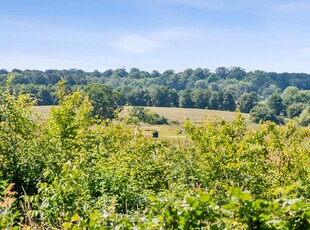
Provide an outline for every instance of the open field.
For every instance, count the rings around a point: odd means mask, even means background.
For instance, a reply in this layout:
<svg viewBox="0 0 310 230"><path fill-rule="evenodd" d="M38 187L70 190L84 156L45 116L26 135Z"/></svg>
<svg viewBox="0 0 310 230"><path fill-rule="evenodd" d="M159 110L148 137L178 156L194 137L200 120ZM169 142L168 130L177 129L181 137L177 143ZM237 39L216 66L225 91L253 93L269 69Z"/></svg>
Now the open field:
<svg viewBox="0 0 310 230"><path fill-rule="evenodd" d="M139 126L139 128L145 136L152 136L153 131L159 131L159 138L176 140L180 138L182 139L185 137L183 124L186 118L187 118L192 122L196 124L201 124L207 115L214 115L219 116L228 121L234 120L236 114L235 112L221 111L212 110L196 109L180 108L162 107L144 107L156 112L161 115L167 118L171 121L176 121L181 124L169 125L153 125L143 124ZM45 118L48 117L51 106L33 106L34 110ZM248 129L254 129L258 127L258 125L250 121L248 114L243 114L247 123ZM121 113L121 116L127 116L128 112L131 107L126 105Z"/></svg>
<svg viewBox="0 0 310 230"><path fill-rule="evenodd" d="M167 118L172 121L178 121L179 123L183 123L186 118L187 118L192 122L196 124L202 123L204 119L204 117L210 115L214 115L219 116L228 121L229 121L233 120L237 113L233 112L223 111L212 110L198 109L180 108L162 107L144 107L151 110L152 110L161 115ZM52 106L34 106L33 109L44 117L47 117ZM125 106L123 111L121 113L122 116L127 116L128 112L131 107L129 106ZM251 124L253 122L250 122L248 114L243 114L245 117L247 123Z"/></svg>
<svg viewBox="0 0 310 230"><path fill-rule="evenodd" d="M35 106L31 107L33 108L35 112L36 112L44 118L47 118L49 115L51 107L54 107L52 106Z"/></svg>
<svg viewBox="0 0 310 230"><path fill-rule="evenodd" d="M222 111L201 109L177 108L165 107L144 107L151 110L167 118L171 121L177 121L181 124L177 125L152 125L144 124L139 127L142 132L144 136L152 136L153 131L159 131L159 138L172 140L176 141L179 139L183 139L185 138L183 125L182 125L187 118L192 122L196 124L201 124L207 116L217 116L221 117L229 122L235 118L236 114L235 112ZM256 129L259 125L252 122L250 120L249 114L242 114L244 115L248 130L249 129ZM128 112L131 107L129 106L124 108L124 111L122 112L122 116L127 116Z"/></svg>
<svg viewBox="0 0 310 230"><path fill-rule="evenodd" d="M185 138L184 128L182 124L183 124L185 119L187 118L192 122L196 124L201 124L206 116L210 115L214 115L219 116L223 118L228 121L230 121L235 118L236 114L235 112L221 111L214 110L194 109L182 108L160 107L144 107L156 112L161 115L167 118L171 121L177 121L181 124L169 125L155 125L143 124L138 127L144 136L152 137L152 133L155 131L159 131L159 138L171 140L176 142ZM50 110L52 106L34 106L33 109L43 117L43 119L48 117ZM242 114L244 115L248 130L254 129L258 129L259 125L252 122L250 120L249 114ZM131 107L126 105L121 113L121 116L127 116L128 112ZM303 143L308 149L310 146L309 139L306 139Z"/></svg>
<svg viewBox="0 0 310 230"><path fill-rule="evenodd" d="M161 115L173 121L177 121L181 123L187 118L192 122L198 124L203 122L205 116L210 115L214 115L219 116L223 118L228 121L229 121L233 120L235 116L235 112L221 111L213 110L197 109L183 108L161 107L144 107L151 110L152 110ZM127 114L130 107L125 107L124 109L124 113ZM249 120L249 115L247 114L243 114L245 117L248 122Z"/></svg>

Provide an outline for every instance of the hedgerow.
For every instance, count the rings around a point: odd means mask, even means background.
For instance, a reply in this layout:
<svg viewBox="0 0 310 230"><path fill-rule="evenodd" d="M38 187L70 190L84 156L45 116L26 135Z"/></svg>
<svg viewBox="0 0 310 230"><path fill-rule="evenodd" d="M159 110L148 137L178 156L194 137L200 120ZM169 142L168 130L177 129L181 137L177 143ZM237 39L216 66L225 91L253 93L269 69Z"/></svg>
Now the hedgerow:
<svg viewBox="0 0 310 230"><path fill-rule="evenodd" d="M310 153L306 143L310 135L310 128L300 128L293 121L284 126L279 126L271 122L263 123L257 130L247 131L243 116L239 113L231 123L217 117L208 117L202 125L196 125L188 121L185 125L189 141L181 146L162 140L146 138L122 122L99 121L89 116L91 105L86 97L77 92L67 95L60 89L59 107L54 107L47 121L34 122L31 97L17 96L6 90L1 93L0 122L0 186L1 190L0 217L0 228L65 229L264 229L310 229Z"/></svg>

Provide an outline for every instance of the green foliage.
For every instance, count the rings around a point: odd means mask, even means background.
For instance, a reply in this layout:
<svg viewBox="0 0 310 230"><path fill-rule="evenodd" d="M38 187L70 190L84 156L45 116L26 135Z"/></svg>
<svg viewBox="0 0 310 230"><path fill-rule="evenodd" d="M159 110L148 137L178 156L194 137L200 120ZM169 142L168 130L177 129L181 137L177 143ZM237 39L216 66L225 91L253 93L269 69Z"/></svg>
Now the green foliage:
<svg viewBox="0 0 310 230"><path fill-rule="evenodd" d="M309 106L303 110L300 115L298 119L299 124L303 126L308 126L310 123L310 108Z"/></svg>
<svg viewBox="0 0 310 230"><path fill-rule="evenodd" d="M276 116L286 116L286 112L289 106L294 103L302 103L307 106L310 100L310 78L308 74L298 73L276 73L257 70L248 72L239 67L219 67L213 73L208 69L197 68L193 69L187 69L178 73L173 70L166 70L162 74L155 70L151 73L134 68L129 71L123 68L102 72L96 71L88 72L78 69L37 71L39 70L23 70L14 69L10 72L0 69L0 87L4 86L7 78L11 75L11 91L17 94L27 94L36 99L38 105L58 105L58 99L56 95L57 83L63 78L66 82L65 88L67 92L83 91L88 95L93 107L91 114L102 119L114 119L125 104L136 106L180 107L189 108L206 108L216 110L235 111L236 103L240 106L240 110L247 113L261 100L267 99L267 105L274 111ZM285 119L281 118L279 124Z"/></svg>
<svg viewBox="0 0 310 230"><path fill-rule="evenodd" d="M249 113L256 104L257 104L258 100L257 95L253 94L245 93L247 94L242 95L240 99L240 111L244 113Z"/></svg>
<svg viewBox="0 0 310 230"><path fill-rule="evenodd" d="M179 99L179 106L183 108L192 108L193 106L193 101L191 97L191 95L192 91L188 89L187 89L183 91L181 91Z"/></svg>
<svg viewBox="0 0 310 230"><path fill-rule="evenodd" d="M37 136L38 125L30 118L36 115L29 109L35 103L29 95L11 95L9 91L11 78L9 80L5 89L0 96L0 149L1 157L0 170L2 178L10 183L14 183L16 184L15 188L19 193L22 192L22 187L29 189L30 194L33 192L38 178L38 173L41 169L42 161L36 153L37 145L34 140Z"/></svg>
<svg viewBox="0 0 310 230"><path fill-rule="evenodd" d="M194 90L192 94L192 99L196 108L199 108L204 109L208 107L209 107L209 101L211 96L211 92L210 90L196 89L198 90Z"/></svg>
<svg viewBox="0 0 310 230"><path fill-rule="evenodd" d="M273 121L271 122L280 123L275 115L275 111L268 107L269 106L263 105L256 105L250 112L251 120L256 123L268 121Z"/></svg>
<svg viewBox="0 0 310 230"><path fill-rule="evenodd" d="M306 105L302 103L294 103L290 105L289 105L287 109L286 110L287 116L290 118L298 117L306 107Z"/></svg>
<svg viewBox="0 0 310 230"><path fill-rule="evenodd" d="M283 108L282 99L280 95L275 93L271 95L267 101L267 106L268 104L269 108L275 111L275 115L280 115L280 112L281 114Z"/></svg>
<svg viewBox="0 0 310 230"><path fill-rule="evenodd" d="M235 111L236 107L235 101L233 96L232 93L228 92L225 92L223 95L222 109L228 111Z"/></svg>
<svg viewBox="0 0 310 230"><path fill-rule="evenodd" d="M154 86L156 87L152 87L152 89L150 95L152 103L153 106L162 107L173 107L178 105L178 98L177 91L174 89L169 89L168 87L162 86Z"/></svg>
<svg viewBox="0 0 310 230"><path fill-rule="evenodd" d="M137 123L137 121L144 122L142 123L157 124L167 124L168 122L168 120L164 117L153 111L149 109L146 109L142 107L134 107L130 109L129 114L130 117L128 121L130 123Z"/></svg>
<svg viewBox="0 0 310 230"><path fill-rule="evenodd" d="M109 87L105 85L94 84L87 87L84 91L85 93L88 97L92 105L92 109L91 113L92 115L97 117L100 119L111 119L116 118L118 113L122 110L122 107L119 105L120 95Z"/></svg>
<svg viewBox="0 0 310 230"><path fill-rule="evenodd" d="M283 92L283 102L286 107L287 107L295 102L296 103L295 99L296 95L298 92L299 91L297 87L291 86L287 87Z"/></svg>
<svg viewBox="0 0 310 230"><path fill-rule="evenodd" d="M284 126L279 126L272 122L267 122L255 130L247 131L243 115L239 114L230 123L216 116L207 117L202 124L196 125L186 121L186 139L175 144L162 140L143 137L137 128L133 130L131 125L126 125L119 122L95 121L89 114L92 109L89 99L82 94L77 92L66 94L61 81L59 93L59 106L53 108L47 121L34 122L31 118L32 114L30 107L33 103L27 96L16 96L9 93L9 86L1 93L0 122L0 227L10 229L181 229L310 229L310 219L310 153L304 142L309 141L310 133L309 127L298 127L293 121ZM143 118L147 111L138 107L133 111L136 117ZM203 72L197 70L194 77L201 78ZM117 77L127 77L120 68ZM136 76L137 71L133 71L132 77Z"/></svg>

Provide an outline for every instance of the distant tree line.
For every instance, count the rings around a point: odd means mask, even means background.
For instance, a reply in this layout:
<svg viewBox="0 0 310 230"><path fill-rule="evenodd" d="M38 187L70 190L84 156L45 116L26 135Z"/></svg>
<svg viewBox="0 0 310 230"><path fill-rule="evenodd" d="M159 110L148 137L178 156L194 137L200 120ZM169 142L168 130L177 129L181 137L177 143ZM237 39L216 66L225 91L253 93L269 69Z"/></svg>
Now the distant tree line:
<svg viewBox="0 0 310 230"><path fill-rule="evenodd" d="M259 70L247 72L239 67L219 67L213 72L208 69L187 69L178 73L173 70L168 70L161 73L155 70L151 72L142 71L137 68L133 68L129 71L123 68L101 72L97 71L87 72L78 69L62 70L48 70L44 71L34 70L23 70L14 69L10 72L4 69L0 70L0 86L4 86L9 76L11 76L11 90L17 94L29 94L36 98L38 105L58 105L57 92L57 83L64 78L66 90L70 92L85 90L89 92L94 92L88 88L96 85L106 85L104 91L113 90L114 100L118 105L147 106L172 107L197 108L207 108L217 110L235 111L237 107L243 112L249 113L255 107L256 112L269 110L275 116L282 115L292 118L300 115L309 105L310 74L302 73L283 73L267 72ZM272 101L277 99L282 101L274 104ZM269 100L268 104L258 102Z"/></svg>

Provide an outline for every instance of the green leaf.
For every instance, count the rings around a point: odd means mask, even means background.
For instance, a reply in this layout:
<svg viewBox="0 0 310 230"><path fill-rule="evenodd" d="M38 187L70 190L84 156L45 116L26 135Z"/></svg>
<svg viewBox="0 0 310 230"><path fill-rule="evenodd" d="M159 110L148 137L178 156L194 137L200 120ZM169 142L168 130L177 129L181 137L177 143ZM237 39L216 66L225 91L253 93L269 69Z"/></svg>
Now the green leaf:
<svg viewBox="0 0 310 230"><path fill-rule="evenodd" d="M156 197L152 196L149 197L150 202L154 202L158 201Z"/></svg>
<svg viewBox="0 0 310 230"><path fill-rule="evenodd" d="M200 197L200 202L205 203L210 200L210 195L206 194L201 194Z"/></svg>
<svg viewBox="0 0 310 230"><path fill-rule="evenodd" d="M76 215L72 216L71 221L74 222L78 220L79 219L79 215L78 214L74 214Z"/></svg>
<svg viewBox="0 0 310 230"><path fill-rule="evenodd" d="M62 227L65 229L70 229L72 225L70 222L66 222L62 224Z"/></svg>

